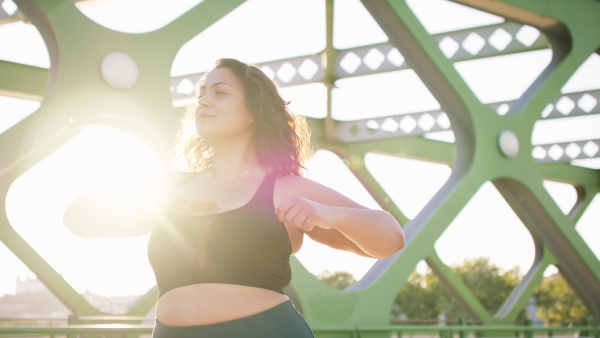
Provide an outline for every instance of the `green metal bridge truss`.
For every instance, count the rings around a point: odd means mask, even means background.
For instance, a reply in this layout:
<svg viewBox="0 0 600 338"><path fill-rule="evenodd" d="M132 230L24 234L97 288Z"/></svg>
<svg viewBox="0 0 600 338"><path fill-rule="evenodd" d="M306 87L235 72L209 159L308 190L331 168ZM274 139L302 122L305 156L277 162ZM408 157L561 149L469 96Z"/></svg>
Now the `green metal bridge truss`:
<svg viewBox="0 0 600 338"><path fill-rule="evenodd" d="M515 320L550 264L556 265L572 287L600 321L600 262L575 229L575 225L600 189L599 171L571 165L570 159L599 157L600 140L533 146L530 141L536 120L600 113L600 103L587 111L576 105L567 112L558 110L556 102L569 99L572 103L589 96L598 102L600 91L561 94L561 88L589 56L600 51L600 1L588 0L455 0L463 4L507 18L506 23L435 35L429 34L403 0L365 0L361 1L389 38L389 43L339 50L333 47L333 0L326 0L326 47L322 53L258 64L283 86L315 82L324 83L328 89L328 116L323 119L310 119L315 143L322 149L329 149L344 159L362 160L367 152L379 152L452 165L452 176L414 219L406 218L364 166L351 166L354 174L379 204L395 216L405 228L407 243L403 250L391 258L379 260L360 281L344 292L325 287L294 258L294 278L289 290L311 326L322 328L389 325L391 308L396 295L420 261L425 260L449 292L473 320L491 325ZM140 139L162 159L169 135L173 132L179 110L171 102L189 98L189 83L194 83L202 74L170 77L170 66L182 45L240 5L242 0L206 0L161 29L140 35L110 31L87 18L68 0L17 0L19 11L11 16L0 10L0 23L27 19L37 27L47 46L51 63L50 70L0 60L0 91L14 96L41 100L40 109L0 135L0 190L3 202L13 181L88 125L97 124L118 128ZM489 313L468 288L438 257L433 245L478 189L490 180L530 232L535 244L536 254L534 264L497 313ZM331 116L331 92L338 79L403 69L411 66L441 105L441 110L353 121L336 121ZM549 65L518 100L483 105L452 65L457 61L515 53L552 47L553 56ZM0 216L0 240L40 278L72 312L82 317L103 315L80 295L13 229L4 211ZM117 90L107 85L98 70L105 55L115 51L126 53L138 63L140 79L131 89ZM544 34L526 44L513 39L501 50L486 43L474 52L463 49L462 42L474 33L485 41L495 34L517 35L523 27L533 26ZM562 213L542 185L543 179L566 182L575 186L579 197L568 216ZM153 307L157 290L151 289L126 316L143 316ZM448 143L423 138L424 132L452 130L456 142ZM439 47L443 41L457 44L454 52L445 52ZM278 70L284 67L291 69L284 78ZM551 156L550 148L559 149L558 155ZM568 147L578 147L579 151L567 152Z"/></svg>

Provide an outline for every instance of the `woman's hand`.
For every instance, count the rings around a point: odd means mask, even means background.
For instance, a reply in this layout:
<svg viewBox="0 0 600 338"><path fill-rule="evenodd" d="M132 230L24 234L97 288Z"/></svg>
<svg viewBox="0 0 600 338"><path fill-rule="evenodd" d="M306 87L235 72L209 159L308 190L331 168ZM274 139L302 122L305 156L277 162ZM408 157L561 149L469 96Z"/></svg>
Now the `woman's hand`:
<svg viewBox="0 0 600 338"><path fill-rule="evenodd" d="M311 180L300 176L280 176L276 182L274 196L275 212L280 222L285 223L289 230L292 226L305 232L311 239L336 249L348 251L368 257L377 258L383 258L391 256L404 247L404 234L403 230L395 218L390 214L382 210L370 209L363 206L334 190Z"/></svg>
<svg viewBox="0 0 600 338"><path fill-rule="evenodd" d="M332 215L331 206L318 203L302 197L296 196L280 204L275 212L280 222L290 225L300 229L304 232L310 232L316 227L327 229L333 228L334 224L329 220L333 219Z"/></svg>

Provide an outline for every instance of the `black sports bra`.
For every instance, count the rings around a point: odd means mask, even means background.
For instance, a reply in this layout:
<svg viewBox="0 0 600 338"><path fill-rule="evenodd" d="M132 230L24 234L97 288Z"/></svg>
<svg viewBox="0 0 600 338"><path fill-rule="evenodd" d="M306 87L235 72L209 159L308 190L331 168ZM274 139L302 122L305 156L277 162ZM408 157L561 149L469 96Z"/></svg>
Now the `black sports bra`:
<svg viewBox="0 0 600 338"><path fill-rule="evenodd" d="M188 285L206 283L219 283L245 285L262 288L284 293L283 288L288 285L291 279L291 271L289 259L292 251L290 240L284 224L279 221L274 213L273 192L276 175L270 172L265 178L250 201L240 208L206 216L183 215L170 212L157 224L150 237L148 248L148 257L155 274L160 297L169 290Z"/></svg>

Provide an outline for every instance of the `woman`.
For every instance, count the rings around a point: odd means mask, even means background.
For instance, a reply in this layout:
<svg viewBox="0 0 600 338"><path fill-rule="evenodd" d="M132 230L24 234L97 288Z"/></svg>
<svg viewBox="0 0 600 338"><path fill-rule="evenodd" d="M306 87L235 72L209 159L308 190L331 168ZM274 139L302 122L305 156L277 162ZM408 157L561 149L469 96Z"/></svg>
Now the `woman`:
<svg viewBox="0 0 600 338"><path fill-rule="evenodd" d="M404 246L404 234L396 220L388 212L368 209L333 190L301 176L302 163L307 157L310 136L304 119L291 114L273 82L257 67L231 59L220 59L199 83L199 93L194 111L196 136L186 143L184 156L192 170L188 172L171 173L160 189L160 205L142 219L123 214L117 234L135 234L150 230L149 259L156 275L159 293L153 337L313 337L312 333L301 316L296 312L283 290L292 277L288 258L301 248L304 235L331 247L375 258L389 257ZM75 200L65 215L65 224L72 229L81 221L81 209L91 201ZM100 224L88 222L89 226L99 228Z"/></svg>

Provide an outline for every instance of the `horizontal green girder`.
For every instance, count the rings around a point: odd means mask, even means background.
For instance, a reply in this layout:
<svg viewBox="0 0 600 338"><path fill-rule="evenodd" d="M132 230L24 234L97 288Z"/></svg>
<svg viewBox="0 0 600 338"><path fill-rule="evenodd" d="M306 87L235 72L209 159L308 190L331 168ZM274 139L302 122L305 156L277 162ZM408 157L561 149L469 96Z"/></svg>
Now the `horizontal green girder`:
<svg viewBox="0 0 600 338"><path fill-rule="evenodd" d="M388 333L414 333L429 334L436 336L441 333L460 332L470 333L479 332L499 333L503 332L526 333L540 333L550 335L554 333L585 332L591 335L598 335L600 331L600 326L547 327L520 326L514 325L495 325L491 326L481 325L456 326L412 325L358 325L353 327L340 325L328 325L311 327L317 338L319 334L336 333L343 333L345 337L351 337L356 333L360 333L360 337L368 338L375 334ZM151 334L153 326L144 326L129 324L88 324L84 325L41 327L0 327L0 335L13 334L25 335L30 334L108 334Z"/></svg>

